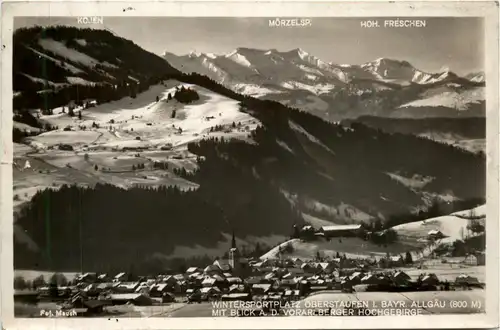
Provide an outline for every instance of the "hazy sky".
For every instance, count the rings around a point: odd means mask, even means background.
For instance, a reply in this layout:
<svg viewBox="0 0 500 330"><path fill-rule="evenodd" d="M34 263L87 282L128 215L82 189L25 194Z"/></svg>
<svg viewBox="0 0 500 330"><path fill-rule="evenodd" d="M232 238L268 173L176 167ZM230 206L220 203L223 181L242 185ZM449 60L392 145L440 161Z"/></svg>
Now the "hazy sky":
<svg viewBox="0 0 500 330"><path fill-rule="evenodd" d="M91 27L110 29L117 34L134 42L149 51L160 54L166 51L181 55L186 54L193 50L218 54L227 53L238 47L247 47L263 49L273 48L283 51L299 48L326 61L341 64L360 64L381 57L406 60L421 70L432 72L447 67L459 74L466 74L471 72L484 70L484 30L482 18L451 17L443 18L426 18L426 28L361 28L361 21L371 18L311 18L312 23L310 27L269 27L268 18L198 18L176 17L104 17L104 25L96 25ZM60 24L77 26L76 18L52 18L15 18L15 28L37 25L53 25ZM384 18L376 18L383 25Z"/></svg>

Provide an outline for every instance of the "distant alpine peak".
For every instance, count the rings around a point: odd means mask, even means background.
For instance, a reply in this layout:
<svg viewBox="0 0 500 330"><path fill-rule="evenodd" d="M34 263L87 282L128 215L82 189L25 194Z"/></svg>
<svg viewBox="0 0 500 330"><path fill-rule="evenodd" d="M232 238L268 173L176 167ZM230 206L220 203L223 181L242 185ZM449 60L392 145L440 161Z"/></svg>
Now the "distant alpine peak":
<svg viewBox="0 0 500 330"><path fill-rule="evenodd" d="M265 53L267 50L258 49L245 47L239 47L224 55L226 57L230 57L236 54L244 55L251 54L258 54Z"/></svg>
<svg viewBox="0 0 500 330"><path fill-rule="evenodd" d="M374 67L378 67L382 65L387 66L396 66L409 68L413 68L413 67L409 62L405 61L388 58L382 57L380 57L373 61L368 62L361 65L361 67L365 68Z"/></svg>
<svg viewBox="0 0 500 330"><path fill-rule="evenodd" d="M198 52L195 50L191 50L188 55L190 57L201 57L202 55L202 53Z"/></svg>
<svg viewBox="0 0 500 330"><path fill-rule="evenodd" d="M439 72L442 73L449 73L451 71L449 67L448 66L444 66L440 68Z"/></svg>
<svg viewBox="0 0 500 330"><path fill-rule="evenodd" d="M301 48L295 48L288 52L291 53L296 54L300 56L300 57L309 55L308 53Z"/></svg>
<svg viewBox="0 0 500 330"><path fill-rule="evenodd" d="M466 74L466 78L470 80L470 81L477 82L484 82L485 80L485 73L481 71L477 72L473 72L467 75Z"/></svg>

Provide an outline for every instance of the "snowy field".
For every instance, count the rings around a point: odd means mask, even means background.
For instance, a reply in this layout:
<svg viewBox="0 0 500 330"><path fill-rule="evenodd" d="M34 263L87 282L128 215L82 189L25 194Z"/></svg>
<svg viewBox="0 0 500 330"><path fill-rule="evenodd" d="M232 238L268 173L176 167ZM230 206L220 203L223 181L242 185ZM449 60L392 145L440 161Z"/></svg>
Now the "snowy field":
<svg viewBox="0 0 500 330"><path fill-rule="evenodd" d="M466 232L466 228L470 220L465 219L471 212L471 210L465 210L448 215L400 225L392 227L398 234L398 241L385 247L356 237L333 238L329 241L322 239L312 242L307 242L297 239L293 239L280 245L284 246L290 244L293 248L293 252L286 256L307 259L314 259L319 251L320 255L335 257L337 252L344 254L349 258L358 259L371 258L378 259L385 256L388 252L390 255L403 254L410 250L413 260L417 260L429 256L439 243L451 243L456 240L462 238L462 232ZM428 234L432 230L440 230L446 237L437 242L432 243L427 240ZM260 258L263 259L272 259L277 258L280 247L276 246ZM486 205L482 205L472 210L475 216L486 216ZM323 220L305 214L305 220L313 224L322 225Z"/></svg>
<svg viewBox="0 0 500 330"><path fill-rule="evenodd" d="M16 207L29 200L39 189L56 188L64 184L78 183L84 185L93 185L99 182L112 184L126 188L133 186L177 185L181 188L188 188L197 186L173 174L173 169L183 167L188 171L196 168L196 156L187 152L187 143L214 137L235 138L248 140L250 134L260 123L257 119L240 111L238 102L197 86L190 85L171 80L162 85L157 85L133 98L128 97L112 102L95 106L87 109L79 108L75 109L76 116L71 117L60 108L54 109L52 115L40 115L41 121L58 127L57 130L46 132L26 139L26 144L14 143L14 191ZM167 98L180 86L191 87L198 92L201 99L187 105ZM167 171L153 168L155 162L165 162L168 167ZM216 125L224 127L222 132L209 132ZM58 44L51 42L43 46L60 49ZM138 164L144 164L144 168L133 170ZM81 58L86 63L91 63L91 59ZM21 124L15 123L18 128L27 128ZM61 143L65 145L64 150L59 150ZM81 110L81 120L77 114ZM238 126L233 128L233 122Z"/></svg>
<svg viewBox="0 0 500 330"><path fill-rule="evenodd" d="M429 91L423 95L423 98L400 106L400 108L411 107L424 107L428 106L441 107L448 107L463 111L468 109L468 107L472 104L478 103L485 100L485 87L478 87L473 89L467 90L461 92L451 91L438 91L441 93L436 93L436 91Z"/></svg>
<svg viewBox="0 0 500 330"><path fill-rule="evenodd" d="M426 238L430 230L440 230L446 237L441 240L441 243L451 242L462 238L461 235L462 231L466 231L466 228L469 223L469 220L465 219L471 212L471 210L465 210L450 214L450 215L427 219L422 221L415 222L399 225L392 228L397 232L399 236L421 240ZM475 216L482 216L486 217L486 205L481 205L481 206L474 208L472 212Z"/></svg>

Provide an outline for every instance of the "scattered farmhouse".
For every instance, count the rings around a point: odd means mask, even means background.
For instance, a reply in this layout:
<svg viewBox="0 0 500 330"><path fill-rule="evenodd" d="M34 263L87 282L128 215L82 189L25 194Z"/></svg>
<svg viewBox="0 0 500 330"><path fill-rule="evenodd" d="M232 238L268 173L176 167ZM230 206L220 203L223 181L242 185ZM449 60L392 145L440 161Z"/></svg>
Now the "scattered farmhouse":
<svg viewBox="0 0 500 330"><path fill-rule="evenodd" d="M325 237L354 237L359 236L363 233L363 229L362 226L357 224L352 224L354 225L336 225L322 226L319 230L319 232L323 233Z"/></svg>

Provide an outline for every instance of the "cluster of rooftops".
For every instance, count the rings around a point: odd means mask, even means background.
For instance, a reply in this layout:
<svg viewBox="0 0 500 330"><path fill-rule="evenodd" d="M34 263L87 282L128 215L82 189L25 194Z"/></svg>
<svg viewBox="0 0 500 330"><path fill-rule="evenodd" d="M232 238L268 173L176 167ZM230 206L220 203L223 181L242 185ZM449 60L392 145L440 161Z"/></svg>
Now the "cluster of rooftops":
<svg viewBox="0 0 500 330"><path fill-rule="evenodd" d="M249 261L246 269L232 266L230 260L216 260L205 268L197 267L189 267L184 273L137 277L123 272L111 277L106 274L86 273L75 277L72 286L57 287L58 299L65 299L74 305L78 301L98 300L113 304L131 303L141 305L151 305L157 303L168 303L176 301L241 300L270 299L299 299L315 292L333 290L346 290L361 285L385 285L398 286L419 285L436 286L443 282L434 274L423 274L414 280L402 270L377 270L363 261L337 258L327 262L315 261L305 261L298 258L276 260L272 259ZM477 279L466 275L462 275L456 278L456 283L479 284ZM38 295L46 297L50 295L51 286L38 288Z"/></svg>

